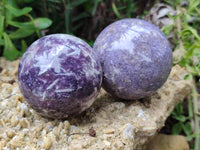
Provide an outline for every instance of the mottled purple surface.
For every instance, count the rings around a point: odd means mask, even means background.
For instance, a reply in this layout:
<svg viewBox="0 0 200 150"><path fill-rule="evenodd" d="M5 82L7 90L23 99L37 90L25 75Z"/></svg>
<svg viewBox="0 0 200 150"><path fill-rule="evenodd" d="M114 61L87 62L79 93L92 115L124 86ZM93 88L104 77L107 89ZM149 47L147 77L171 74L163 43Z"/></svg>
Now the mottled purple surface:
<svg viewBox="0 0 200 150"><path fill-rule="evenodd" d="M148 96L162 86L166 80L171 70L172 64L172 51L168 41L162 32L155 26L143 20L137 19L123 19L113 23L104 29L97 38L94 44L93 48L99 58L101 63L104 76L103 77L103 88L111 94L120 98L125 99L139 99Z"/></svg>
<svg viewBox="0 0 200 150"><path fill-rule="evenodd" d="M20 61L18 72L19 87L23 95L32 108L42 115L47 117L54 118L64 118L75 115L79 114L92 105L100 89L102 77L102 73L100 63L92 53L92 48L86 43L80 39L70 35L62 34L54 34L52 35L46 36L34 42L27 50L24 54Z"/></svg>

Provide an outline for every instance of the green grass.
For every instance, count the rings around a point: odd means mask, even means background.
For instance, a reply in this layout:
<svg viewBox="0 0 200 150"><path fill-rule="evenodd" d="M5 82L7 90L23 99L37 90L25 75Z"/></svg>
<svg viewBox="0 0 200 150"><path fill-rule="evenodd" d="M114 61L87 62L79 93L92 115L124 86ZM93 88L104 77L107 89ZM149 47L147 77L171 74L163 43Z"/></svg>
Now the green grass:
<svg viewBox="0 0 200 150"><path fill-rule="evenodd" d="M185 79L192 78L194 82L193 88L191 94L187 97L188 105L188 109L187 116L184 115L183 108L183 102L177 105L172 113L172 117L178 121L172 128L172 134L178 134L183 133L190 144L190 150L200 150L200 119L198 109L198 97L200 96L197 90L197 84L199 84L200 70L200 37L198 32L198 28L200 24L200 0L191 0L187 7L180 7L181 0L171 1L173 0L166 0L166 2L176 9L178 13L175 17L171 17L174 19L174 25L163 28L164 33L167 34L173 30L175 34L174 39L175 44L176 42L176 47L173 53L174 59L174 64L178 64L181 66L186 68L189 74ZM192 129L192 125L194 126ZM193 21L190 20L193 19Z"/></svg>

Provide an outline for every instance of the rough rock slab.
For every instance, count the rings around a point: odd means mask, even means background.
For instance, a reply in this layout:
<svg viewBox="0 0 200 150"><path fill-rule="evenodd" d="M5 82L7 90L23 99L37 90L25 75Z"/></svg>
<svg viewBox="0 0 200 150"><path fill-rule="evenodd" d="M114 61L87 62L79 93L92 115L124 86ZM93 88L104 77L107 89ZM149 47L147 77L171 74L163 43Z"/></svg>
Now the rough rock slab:
<svg viewBox="0 0 200 150"><path fill-rule="evenodd" d="M178 66L174 66L166 83L154 94L149 99L130 101L125 101L111 97L103 89L92 107L81 115L67 120L51 120L40 116L32 109L28 105L24 100L19 90L17 82L11 84L6 82L16 78L19 60L11 62L7 61L3 58L0 58L0 65L3 69L0 74L0 149L33 149L68 150L120 150L144 149L146 143L163 127L168 116L169 116L175 105L182 101L191 91L192 84L192 80L184 80L184 78L187 73L184 69ZM96 133L95 138L88 134L92 126Z"/></svg>
<svg viewBox="0 0 200 150"><path fill-rule="evenodd" d="M188 150L190 149L189 146L188 142L187 142L185 137L181 135L171 135L159 134L157 135L151 140L150 141L148 144L146 149L149 150Z"/></svg>

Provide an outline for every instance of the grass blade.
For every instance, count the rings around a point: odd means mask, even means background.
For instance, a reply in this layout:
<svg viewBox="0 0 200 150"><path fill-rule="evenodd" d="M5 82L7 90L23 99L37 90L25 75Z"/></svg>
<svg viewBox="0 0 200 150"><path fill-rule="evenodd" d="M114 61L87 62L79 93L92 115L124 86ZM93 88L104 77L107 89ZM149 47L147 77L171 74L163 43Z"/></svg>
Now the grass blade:
<svg viewBox="0 0 200 150"><path fill-rule="evenodd" d="M89 0L77 0L71 3L71 7L74 8L88 1Z"/></svg>
<svg viewBox="0 0 200 150"><path fill-rule="evenodd" d="M94 16L96 12L97 7L100 2L102 2L102 0L97 0L94 2L94 6L92 10L92 16Z"/></svg>
<svg viewBox="0 0 200 150"><path fill-rule="evenodd" d="M0 15L0 39L2 39L4 28L4 19L5 17Z"/></svg>
<svg viewBox="0 0 200 150"><path fill-rule="evenodd" d="M112 7L113 11L118 18L121 19L122 19L122 17L119 12L115 4L116 3L112 3Z"/></svg>

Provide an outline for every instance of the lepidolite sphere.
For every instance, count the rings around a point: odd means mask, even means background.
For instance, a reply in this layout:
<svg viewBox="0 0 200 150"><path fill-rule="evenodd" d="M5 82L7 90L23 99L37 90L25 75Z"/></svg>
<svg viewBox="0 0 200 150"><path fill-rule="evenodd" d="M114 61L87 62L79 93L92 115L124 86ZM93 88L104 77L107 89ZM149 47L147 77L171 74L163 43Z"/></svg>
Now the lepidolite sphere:
<svg viewBox="0 0 200 150"><path fill-rule="evenodd" d="M110 25L103 30L97 38L94 44L93 49L100 60L102 66L103 74L103 88L111 94L120 98L125 99L138 99L143 98L149 96L158 89L162 86L167 79L171 69L172 65L172 51L170 47L169 43L165 36L157 27L150 23L146 21L139 19L135 19L123 19L115 22Z"/></svg>
<svg viewBox="0 0 200 150"><path fill-rule="evenodd" d="M18 80L20 89L25 99L31 107L43 116L54 118L64 118L75 115L79 114L91 106L99 92L101 84L102 77L102 73L100 63L92 53L92 48L86 43L80 39L76 37L70 35L62 34L53 34L41 38L33 43L27 50L24 54L20 61L18 72Z"/></svg>

